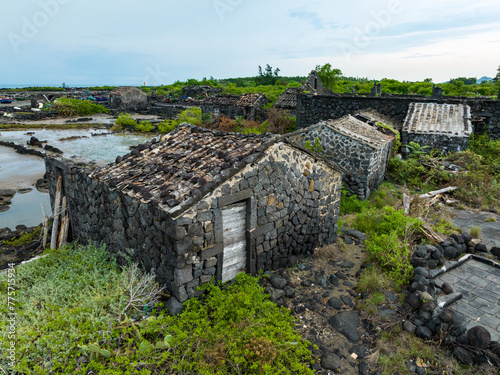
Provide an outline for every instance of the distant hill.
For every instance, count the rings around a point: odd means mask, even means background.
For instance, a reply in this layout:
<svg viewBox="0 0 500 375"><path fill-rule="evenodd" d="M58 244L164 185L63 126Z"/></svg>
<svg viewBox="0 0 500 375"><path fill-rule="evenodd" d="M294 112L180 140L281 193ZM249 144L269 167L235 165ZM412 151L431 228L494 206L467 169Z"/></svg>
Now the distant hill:
<svg viewBox="0 0 500 375"><path fill-rule="evenodd" d="M483 82L489 82L493 80L493 78L485 76L482 77L477 80L478 85L479 84L481 84Z"/></svg>

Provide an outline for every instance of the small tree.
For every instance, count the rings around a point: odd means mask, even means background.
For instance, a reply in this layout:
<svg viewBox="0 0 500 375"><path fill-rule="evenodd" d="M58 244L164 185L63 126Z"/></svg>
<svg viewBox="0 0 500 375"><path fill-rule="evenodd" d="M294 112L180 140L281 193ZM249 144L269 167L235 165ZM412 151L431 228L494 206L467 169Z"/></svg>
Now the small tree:
<svg viewBox="0 0 500 375"><path fill-rule="evenodd" d="M255 79L255 82L259 85L274 85L276 81L277 78L279 78L279 74L280 70L279 68L274 69L268 64L267 64L265 69L264 72L262 68L259 64L258 71L258 75Z"/></svg>
<svg viewBox="0 0 500 375"><path fill-rule="evenodd" d="M500 65L497 70L497 73L495 78L494 79L495 83L496 82L500 81Z"/></svg>
<svg viewBox="0 0 500 375"><path fill-rule="evenodd" d="M327 89L333 90L337 82L340 78L343 72L339 69L333 69L330 63L327 63L322 66L318 64L315 69L320 77L323 84Z"/></svg>

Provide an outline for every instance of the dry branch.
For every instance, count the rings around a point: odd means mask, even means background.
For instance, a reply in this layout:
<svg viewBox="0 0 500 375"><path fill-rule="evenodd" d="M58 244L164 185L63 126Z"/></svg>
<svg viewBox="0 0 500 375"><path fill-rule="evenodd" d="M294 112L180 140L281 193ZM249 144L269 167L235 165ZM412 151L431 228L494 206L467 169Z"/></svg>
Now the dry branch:
<svg viewBox="0 0 500 375"><path fill-rule="evenodd" d="M429 192L425 194L420 195L420 198L430 198L436 196L436 195L452 191L457 190L457 187L452 186L450 187L445 188L438 190Z"/></svg>

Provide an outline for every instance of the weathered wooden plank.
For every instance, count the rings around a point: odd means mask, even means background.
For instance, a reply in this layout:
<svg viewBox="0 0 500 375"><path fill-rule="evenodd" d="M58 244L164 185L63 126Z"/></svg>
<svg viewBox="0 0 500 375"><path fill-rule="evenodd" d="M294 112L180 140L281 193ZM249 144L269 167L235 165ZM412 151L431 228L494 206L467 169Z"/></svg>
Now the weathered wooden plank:
<svg viewBox="0 0 500 375"><path fill-rule="evenodd" d="M246 204L243 203L228 207L222 210L224 252L222 272L222 281L224 282L232 279L240 272L246 270L246 262L247 258L246 251Z"/></svg>

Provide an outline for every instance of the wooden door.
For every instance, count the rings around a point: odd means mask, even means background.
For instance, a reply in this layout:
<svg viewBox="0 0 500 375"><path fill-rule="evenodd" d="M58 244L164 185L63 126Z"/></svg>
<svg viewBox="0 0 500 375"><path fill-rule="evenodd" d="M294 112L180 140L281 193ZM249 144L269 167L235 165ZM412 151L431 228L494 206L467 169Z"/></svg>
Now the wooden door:
<svg viewBox="0 0 500 375"><path fill-rule="evenodd" d="M226 207L222 209L223 237L224 251L222 269L222 282L232 280L239 272L246 272L247 255L246 232L246 203L238 203Z"/></svg>

